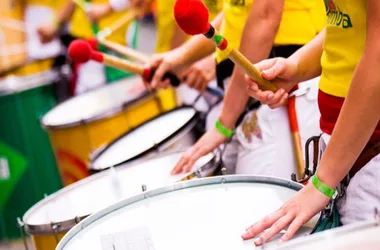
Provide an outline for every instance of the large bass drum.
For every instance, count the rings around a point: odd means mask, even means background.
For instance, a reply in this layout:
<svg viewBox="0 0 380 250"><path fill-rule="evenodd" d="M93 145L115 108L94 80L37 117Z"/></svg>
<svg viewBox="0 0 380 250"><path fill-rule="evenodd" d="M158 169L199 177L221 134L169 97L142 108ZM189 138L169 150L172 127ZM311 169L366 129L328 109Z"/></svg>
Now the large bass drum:
<svg viewBox="0 0 380 250"><path fill-rule="evenodd" d="M250 176L219 176L177 183L158 189L147 191L113 205L89 217L73 228L62 240L56 250L76 250L89 249L93 250L124 249L186 250L203 249L237 250L244 249L255 249L252 240L242 241L241 235L249 224L262 218L269 212L275 210L292 197L302 188L300 184L282 179L268 177ZM311 232L317 221L316 216L303 226L295 237L301 237ZM267 247L276 246L277 240L267 243ZM281 233L274 238L278 240L283 235Z"/></svg>

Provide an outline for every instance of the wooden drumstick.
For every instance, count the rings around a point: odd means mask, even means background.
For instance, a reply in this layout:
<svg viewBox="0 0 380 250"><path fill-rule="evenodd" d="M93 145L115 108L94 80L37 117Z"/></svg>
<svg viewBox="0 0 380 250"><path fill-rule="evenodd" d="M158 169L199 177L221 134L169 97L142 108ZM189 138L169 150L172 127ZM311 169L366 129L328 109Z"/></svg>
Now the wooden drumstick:
<svg viewBox="0 0 380 250"><path fill-rule="evenodd" d="M174 9L175 18L180 28L187 34L192 35L202 34L209 39L213 40L217 47L222 51L237 65L241 67L250 78L258 84L261 89L266 90L276 91L276 87L269 81L262 78L261 74L252 64L252 63L237 50L228 46L228 42L209 22L209 14L206 6L199 0L177 0Z"/></svg>
<svg viewBox="0 0 380 250"><path fill-rule="evenodd" d="M131 23L132 21L136 19L138 12L138 10L132 8L127 10L127 13L120 18L114 23L113 22L112 26L106 28L100 31L97 36L99 41L103 41L102 42L109 36L116 31L120 29L123 25Z"/></svg>
<svg viewBox="0 0 380 250"><path fill-rule="evenodd" d="M103 45L107 47L107 48L115 51L136 61L143 63L148 63L150 60L150 58L146 55L138 51L119 44L105 39L98 39L98 42Z"/></svg>
<svg viewBox="0 0 380 250"><path fill-rule="evenodd" d="M114 56L109 55L93 50L88 42L81 40L74 40L70 45L68 51L69 55L72 59L72 60L80 63L84 63L90 60L93 60L115 68L116 68L132 73L140 75L147 81L150 82L155 73L155 69L144 68L144 67L138 64L127 61ZM164 79L169 79L172 86L179 86L180 81L175 75L167 72L164 76Z"/></svg>
<svg viewBox="0 0 380 250"><path fill-rule="evenodd" d="M303 155L301 139L299 131L297 115L296 110L296 96L291 96L288 100L287 106L288 116L291 133L293 146L295 161L296 161L297 173L298 180L301 180L303 177L304 169L305 165Z"/></svg>

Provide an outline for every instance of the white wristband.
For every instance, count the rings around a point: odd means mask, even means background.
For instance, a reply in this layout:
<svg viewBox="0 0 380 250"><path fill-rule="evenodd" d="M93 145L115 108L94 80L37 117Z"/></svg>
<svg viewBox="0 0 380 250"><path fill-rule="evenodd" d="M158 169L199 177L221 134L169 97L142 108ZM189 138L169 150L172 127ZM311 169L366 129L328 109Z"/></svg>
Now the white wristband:
<svg viewBox="0 0 380 250"><path fill-rule="evenodd" d="M109 3L111 7L114 11L119 12L124 10L128 8L129 6L129 0L109 0Z"/></svg>

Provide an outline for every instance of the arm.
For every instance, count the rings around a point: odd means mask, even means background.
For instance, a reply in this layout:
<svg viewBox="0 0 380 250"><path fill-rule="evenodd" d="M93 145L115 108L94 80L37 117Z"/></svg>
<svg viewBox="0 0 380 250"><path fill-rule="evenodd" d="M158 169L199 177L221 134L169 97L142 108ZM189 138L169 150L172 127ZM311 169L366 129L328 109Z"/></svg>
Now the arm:
<svg viewBox="0 0 380 250"><path fill-rule="evenodd" d="M283 8L284 0L255 0L255 1L251 8L241 40L240 50L253 64L267 58L273 45L274 41L276 35L281 21ZM228 128L233 128L240 114L242 113L249 98L244 78L244 73L237 67L235 67L224 101L223 109L220 118L221 123ZM239 95L239 99L235 97Z"/></svg>
<svg viewBox="0 0 380 250"><path fill-rule="evenodd" d="M380 104L380 76L377 71L380 67L380 48L377 41L380 39L380 3L375 0L368 0L367 17L367 34L365 48L364 52L355 72L348 95L341 110L338 120L330 141L321 161L318 171L318 176L323 182L331 187L335 187L341 181L351 168L368 141L376 127L380 119L380 114L379 110Z"/></svg>
<svg viewBox="0 0 380 250"><path fill-rule="evenodd" d="M60 24L58 25L63 25L67 23L71 18L74 12L76 7L74 1L70 0L68 1L67 1L65 5L61 10L61 11L57 13L57 22Z"/></svg>

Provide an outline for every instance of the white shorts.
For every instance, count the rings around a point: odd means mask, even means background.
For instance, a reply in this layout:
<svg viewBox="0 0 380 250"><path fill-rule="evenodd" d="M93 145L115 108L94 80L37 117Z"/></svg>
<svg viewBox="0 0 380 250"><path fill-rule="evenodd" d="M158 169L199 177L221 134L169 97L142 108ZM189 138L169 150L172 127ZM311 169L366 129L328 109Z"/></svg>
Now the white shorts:
<svg viewBox="0 0 380 250"><path fill-rule="evenodd" d="M223 156L223 160L227 169L228 173L262 175L273 176L290 179L292 173L296 173L296 167L293 150L291 134L287 112L287 108L283 107L273 110L263 104L259 109L252 111L245 116L242 123L236 130L236 134L226 148ZM296 109L303 150L306 142L310 137L320 134L319 121L320 115L317 102L318 88L319 77L309 81L301 83L296 93L304 93L296 97ZM220 111L220 106L219 110L213 111L219 115ZM210 118L209 120L215 120Z"/></svg>
<svg viewBox="0 0 380 250"><path fill-rule="evenodd" d="M341 221L343 225L355 222L374 219L376 207L380 212L380 153L368 163L358 172L355 175L350 181L345 194L338 202L338 209L341 217ZM321 138L320 145L321 150L324 151L329 141L331 136L324 133Z"/></svg>

